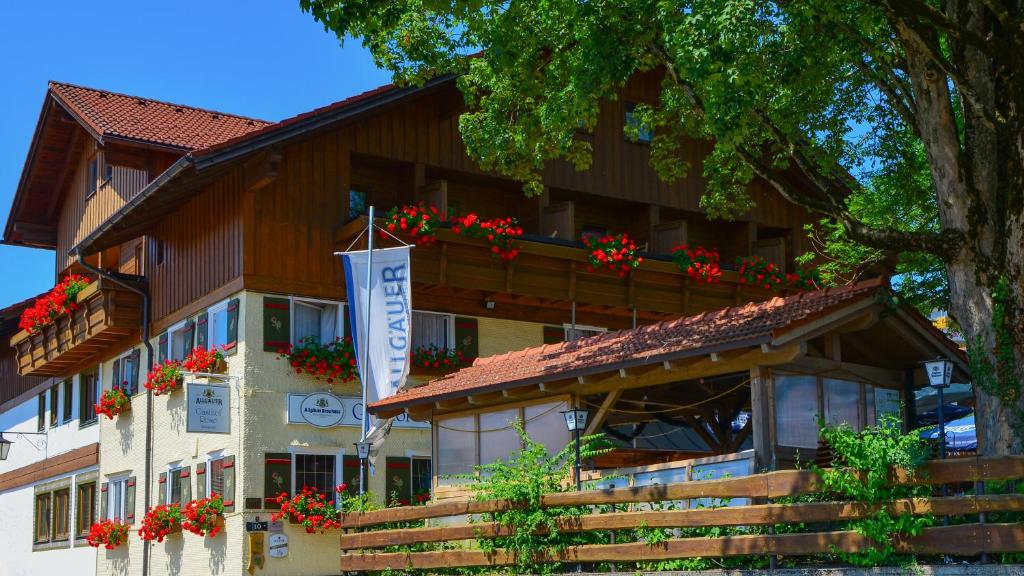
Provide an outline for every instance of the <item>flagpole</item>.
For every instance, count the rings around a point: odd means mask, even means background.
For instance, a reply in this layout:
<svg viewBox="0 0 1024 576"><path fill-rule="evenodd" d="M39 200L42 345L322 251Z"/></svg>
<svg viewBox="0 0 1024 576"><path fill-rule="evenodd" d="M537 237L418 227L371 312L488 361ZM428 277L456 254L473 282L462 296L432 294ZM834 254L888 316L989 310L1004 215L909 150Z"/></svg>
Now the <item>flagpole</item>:
<svg viewBox="0 0 1024 576"><path fill-rule="evenodd" d="M365 329L363 340L362 369L362 417L360 443L365 442L368 425L367 402L367 375L369 371L368 361L370 325L370 303L372 295L373 254L374 238L374 206L370 205L368 215L368 239L366 293L366 307L364 315ZM365 484L364 480L366 459L360 457L359 493L361 497L365 492Z"/></svg>

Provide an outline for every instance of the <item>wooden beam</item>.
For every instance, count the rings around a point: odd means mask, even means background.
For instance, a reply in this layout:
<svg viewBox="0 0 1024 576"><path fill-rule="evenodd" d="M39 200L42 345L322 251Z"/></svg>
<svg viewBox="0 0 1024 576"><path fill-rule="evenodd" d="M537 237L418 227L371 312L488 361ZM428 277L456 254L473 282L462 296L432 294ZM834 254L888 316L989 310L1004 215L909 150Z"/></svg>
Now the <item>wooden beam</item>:
<svg viewBox="0 0 1024 576"><path fill-rule="evenodd" d="M611 391L607 394L598 410L587 425L584 435L593 435L602 426L606 419L609 412L621 395L623 391L622 389L617 389Z"/></svg>
<svg viewBox="0 0 1024 576"><path fill-rule="evenodd" d="M279 149L274 148L266 150L249 159L243 166L243 190L248 191L258 190L274 181L278 175L283 156Z"/></svg>
<svg viewBox="0 0 1024 576"><path fill-rule="evenodd" d="M792 363L779 367L805 371L810 371L815 374L826 373L836 376L848 375L877 384L883 384L895 387L903 387L903 374L898 370L888 369L854 363L837 361L824 358L818 358L810 356L806 356L795 359Z"/></svg>

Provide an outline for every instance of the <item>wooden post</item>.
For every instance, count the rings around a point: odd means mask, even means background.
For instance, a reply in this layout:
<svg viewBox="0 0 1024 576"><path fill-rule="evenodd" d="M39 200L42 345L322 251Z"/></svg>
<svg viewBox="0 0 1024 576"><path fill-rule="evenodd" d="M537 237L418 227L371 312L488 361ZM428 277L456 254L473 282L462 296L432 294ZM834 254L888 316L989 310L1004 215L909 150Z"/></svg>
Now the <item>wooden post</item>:
<svg viewBox="0 0 1024 576"><path fill-rule="evenodd" d="M775 465L772 447L775 442L770 433L770 425L772 396L770 392L770 375L764 367L755 367L750 370L751 404L751 415L753 431L753 444L755 452L755 461L757 469L774 469Z"/></svg>

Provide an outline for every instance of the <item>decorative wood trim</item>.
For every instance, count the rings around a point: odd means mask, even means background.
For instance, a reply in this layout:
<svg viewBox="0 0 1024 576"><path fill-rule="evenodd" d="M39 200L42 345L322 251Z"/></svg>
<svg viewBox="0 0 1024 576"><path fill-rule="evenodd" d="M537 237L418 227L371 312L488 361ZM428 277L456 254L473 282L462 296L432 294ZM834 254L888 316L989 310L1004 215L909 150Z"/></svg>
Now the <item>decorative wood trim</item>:
<svg viewBox="0 0 1024 576"><path fill-rule="evenodd" d="M84 468L97 465L99 458L99 446L97 442L89 445L37 462L0 474L0 491L5 491L27 485ZM10 433L11 437L17 433Z"/></svg>

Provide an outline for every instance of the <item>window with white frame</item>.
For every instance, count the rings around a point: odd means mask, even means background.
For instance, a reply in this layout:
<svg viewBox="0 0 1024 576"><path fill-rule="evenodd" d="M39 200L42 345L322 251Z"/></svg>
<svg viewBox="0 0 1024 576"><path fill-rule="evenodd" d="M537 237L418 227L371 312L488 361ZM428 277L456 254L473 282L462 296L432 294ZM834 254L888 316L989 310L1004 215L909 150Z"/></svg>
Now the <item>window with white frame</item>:
<svg viewBox="0 0 1024 576"><path fill-rule="evenodd" d="M224 495L224 473L225 455L219 452L210 455L205 474L207 483L206 490L207 495L213 494Z"/></svg>
<svg viewBox="0 0 1024 576"><path fill-rule="evenodd" d="M600 334L606 332L607 328L593 326L564 324L565 334L565 341L571 341Z"/></svg>
<svg viewBox="0 0 1024 576"><path fill-rule="evenodd" d="M453 330L454 326L453 315L448 314L420 311L412 311L412 349L434 347L440 348L452 348L454 340Z"/></svg>
<svg viewBox="0 0 1024 576"><path fill-rule="evenodd" d="M207 344L209 349L218 349L228 344L228 301L224 301L212 307L208 311L208 335Z"/></svg>
<svg viewBox="0 0 1024 576"><path fill-rule="evenodd" d="M166 485L167 497L166 502L169 504L183 504L182 499L182 492L183 484L181 480L182 464L180 462L169 464Z"/></svg>
<svg viewBox="0 0 1024 576"><path fill-rule="evenodd" d="M120 477L112 479L108 482L108 490L106 495L107 501L107 505L106 509L107 513L106 519L115 520L125 520L125 497L127 489L128 477Z"/></svg>
<svg viewBox="0 0 1024 576"><path fill-rule="evenodd" d="M191 351L193 344L193 325L188 322L182 322L168 330L168 359L180 361L184 359Z"/></svg>
<svg viewBox="0 0 1024 576"><path fill-rule="evenodd" d="M343 335L343 321L342 314L343 306L335 302L293 298L292 303L292 341L295 345L307 340L313 340L324 344L332 342Z"/></svg>
<svg viewBox="0 0 1024 576"><path fill-rule="evenodd" d="M137 392L139 368L138 366L139 358L133 351L129 351L129 353L116 360L114 364L112 378L112 387L116 387L121 389L129 396L133 395Z"/></svg>
<svg viewBox="0 0 1024 576"><path fill-rule="evenodd" d="M332 496L340 474L338 466L341 460L336 453L316 452L298 453L293 455L293 486L296 493L301 492L303 488L310 487L321 493Z"/></svg>

